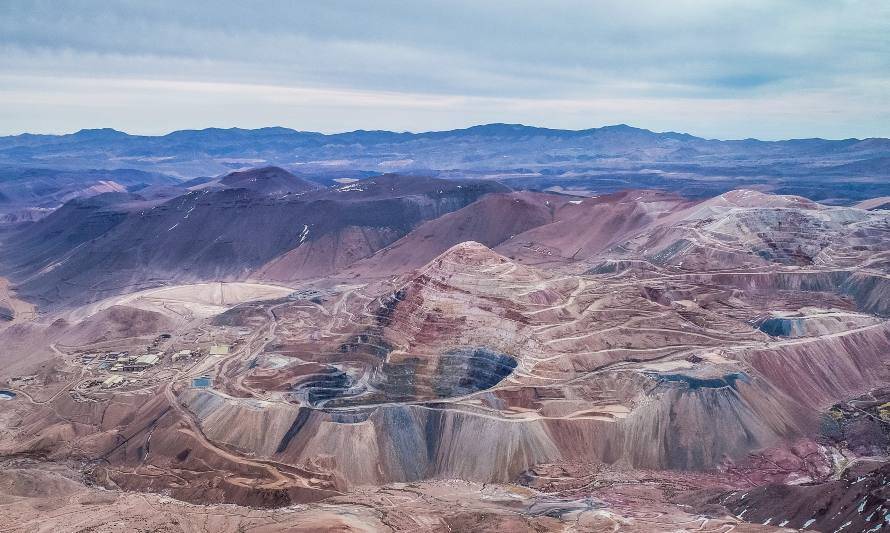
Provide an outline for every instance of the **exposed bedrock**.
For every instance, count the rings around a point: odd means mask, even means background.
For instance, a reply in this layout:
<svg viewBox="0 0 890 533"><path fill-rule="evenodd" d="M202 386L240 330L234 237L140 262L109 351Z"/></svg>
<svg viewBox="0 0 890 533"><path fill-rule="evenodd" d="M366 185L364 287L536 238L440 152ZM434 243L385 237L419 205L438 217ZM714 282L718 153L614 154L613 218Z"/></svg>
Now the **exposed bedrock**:
<svg viewBox="0 0 890 533"><path fill-rule="evenodd" d="M245 459L209 448L182 422L171 416L164 416L158 420L150 430L137 434L113 450L107 458L113 466L107 469L101 461L94 473L99 482L127 490L161 492L166 492L178 499L203 503L234 503L255 507L282 507L297 502L312 502L337 494L337 481L330 476L297 468L280 467L283 474L260 462ZM292 473L310 479L309 483L284 475Z"/></svg>
<svg viewBox="0 0 890 533"><path fill-rule="evenodd" d="M366 378L351 375L333 365L307 364L308 372L294 380L292 396L314 407L336 407L366 405L379 403L442 399L465 395L490 388L498 384L515 369L517 362L512 356L482 347L453 349L437 356L403 356L391 361L383 361L368 370ZM368 343L371 339L364 337L361 342Z"/></svg>
<svg viewBox="0 0 890 533"><path fill-rule="evenodd" d="M61 394L52 403L30 412L16 423L20 431L20 438L15 448L2 450L7 453L34 453L45 454L52 458L63 458L67 456L84 457L105 457L124 441L131 440L140 433L144 439L146 432L168 408L162 396L141 395L123 396L109 403L75 401L69 394Z"/></svg>
<svg viewBox="0 0 890 533"><path fill-rule="evenodd" d="M890 514L886 508L890 493L890 463L866 460L855 463L843 471L839 478L819 483L800 485L770 484L743 491L734 491L715 498L708 503L719 503L746 520L755 523L771 523L790 528L818 531L849 531L878 533L887 530Z"/></svg>
<svg viewBox="0 0 890 533"><path fill-rule="evenodd" d="M803 272L724 273L691 275L688 279L695 279L701 282L734 287L750 291L785 290L811 292L828 292L850 297L856 304L857 308L862 311L882 316L890 316L890 277L872 273L839 270L835 271Z"/></svg>
<svg viewBox="0 0 890 533"><path fill-rule="evenodd" d="M890 370L887 366L890 349L890 327L887 322L852 332L816 338L788 341L766 349L752 350L742 355L742 359L779 389L800 403L813 409L825 408L840 399L858 395L877 385L890 379Z"/></svg>
<svg viewBox="0 0 890 533"><path fill-rule="evenodd" d="M798 338L833 334L877 324L881 319L872 315L849 312L825 311L815 309L803 309L796 313L777 313L753 321L753 326L773 337L787 337Z"/></svg>
<svg viewBox="0 0 890 533"><path fill-rule="evenodd" d="M22 419L17 425L23 438L16 447L0 446L2 454L38 454L54 460L75 459L89 461L95 481L101 484L126 490L164 492L182 500L204 503L232 503L262 507L277 507L297 502L316 501L333 495L345 485L342 481L317 468L304 469L298 466L278 465L274 468L265 463L236 455L210 445L184 420L178 416L163 394L148 392L143 395L121 395L109 403L76 401L64 394L49 407L37 410ZM256 428L256 419L249 419L250 407L244 404L240 415L248 419L247 427ZM282 428L268 427L269 432L286 431L290 421L281 418ZM275 470L280 467L283 474Z"/></svg>
<svg viewBox="0 0 890 533"><path fill-rule="evenodd" d="M807 325L805 318L801 317L769 317L755 324L757 328L771 336L778 337L806 337Z"/></svg>
<svg viewBox="0 0 890 533"><path fill-rule="evenodd" d="M43 451L55 457L105 458L110 462L109 481L129 489L169 490L183 499L199 498L186 489L196 483L213 483L213 501L248 501L263 506L310 500L357 485L437 478L455 478L483 482L511 480L535 464L568 461L611 463L650 469L707 469L815 430L820 412L841 398L856 396L887 379L886 356L890 351L890 326L884 323L841 334L779 342L765 348L726 350L726 363L685 371L643 373L627 369L592 373L588 378L551 386L501 384L485 389L510 366L497 352L474 349L454 351L431 367L450 377L441 384L452 397L336 408L299 406L287 403L228 397L212 390L185 389L177 399L192 413L201 431L193 430L155 390L141 395L121 395L107 403L76 401L66 393L17 423L22 435L31 434L18 451ZM275 469L293 469L306 484L281 480L279 491ZM154 467L173 472L159 477ZM220 480L218 471L236 473Z"/></svg>
<svg viewBox="0 0 890 533"><path fill-rule="evenodd" d="M729 374L724 376L709 378L693 378L671 375L669 380L662 379L659 388L664 389L657 401L635 410L628 418L626 444L627 463L635 467L658 469L670 468L699 470L712 468L728 458L735 459L754 451L776 444L782 438L803 433L816 424L815 418L803 410L764 380Z"/></svg>
<svg viewBox="0 0 890 533"><path fill-rule="evenodd" d="M233 402L208 391L189 390L182 399L201 421L202 428L211 440L286 464L303 464L328 456L337 474L351 484L409 481L427 478L457 478L484 482L509 480L536 463L564 460L599 461L649 468L703 469L713 467L728 456L736 457L802 431L800 415L775 397L783 397L763 380L706 379L695 387L684 381L649 380L649 393L637 398L640 404L625 418L598 416L552 417L532 416L504 418L459 403L393 404L349 410L326 410L282 405L258 409L248 401Z"/></svg>
<svg viewBox="0 0 890 533"><path fill-rule="evenodd" d="M168 491L186 500L200 497L187 491L196 483L210 484L212 501L239 501L267 507L314 499L358 485L437 478L456 478L482 482L511 480L535 464L565 461L601 462L653 469L707 469L815 430L819 412L838 398L855 396L887 377L884 361L890 350L890 328L885 324L842 335L788 341L766 348L738 353L743 366L710 367L706 373L610 371L592 374L588 379L562 387L496 386L466 399L425 400L417 403L389 403L338 409L229 397L211 390L187 389L177 399L193 414L204 436L222 451L215 450L171 410L163 395L127 396L106 404L75 401L63 394L49 407L21 420L20 430L35 435L17 451L42 451L59 458L74 457L107 458L107 481L128 489ZM293 469L306 483L279 482L275 469ZM479 365L466 356L461 372ZM237 473L224 479L214 478L218 470ZM452 382L462 387L459 371ZM172 472L159 477L156 468Z"/></svg>
<svg viewBox="0 0 890 533"><path fill-rule="evenodd" d="M721 374L714 368L707 374L608 372L595 374L581 384L559 388L522 387L499 388L476 394L474 403L430 400L412 404L390 403L346 409L327 409L226 398L208 390L185 391L180 399L196 416L209 439L237 450L285 464L303 465L324 458L332 471L349 485L437 478L458 478L482 482L510 480L533 464L560 461L597 461L653 469L707 469L818 429L819 412L840 398L855 396L887 379L886 354L890 352L890 328L883 323L851 333L782 342L764 349L747 349L737 355L746 371L728 370Z"/></svg>

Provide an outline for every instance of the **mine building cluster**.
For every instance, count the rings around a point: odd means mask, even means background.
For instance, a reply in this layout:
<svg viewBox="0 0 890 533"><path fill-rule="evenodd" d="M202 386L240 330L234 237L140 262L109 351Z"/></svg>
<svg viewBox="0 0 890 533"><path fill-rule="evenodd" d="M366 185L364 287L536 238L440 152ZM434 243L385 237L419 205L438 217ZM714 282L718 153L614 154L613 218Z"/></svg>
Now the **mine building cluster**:
<svg viewBox="0 0 890 533"><path fill-rule="evenodd" d="M114 372L142 372L158 364L164 354L158 353L147 353L139 356L131 355L126 351L120 351L118 352L108 352L104 354L82 354L77 358L81 363L88 366L97 363L98 370L108 370Z"/></svg>
<svg viewBox="0 0 890 533"><path fill-rule="evenodd" d="M111 373L97 376L93 379L83 382L79 388L82 390L98 388L107 390L133 384L141 380L135 377L126 377L126 373L140 375L151 369L163 364L165 357L164 351L158 351L157 344L147 347L147 353L139 355L132 355L127 351L112 351L101 353L82 353L75 356L76 362L88 367L93 366L97 370ZM199 358L204 350L182 349L169 355L169 362L174 364ZM214 344L205 352L212 356L221 357L230 354L230 346L226 344ZM198 379L198 383L192 385L198 388L204 388L209 386L210 380L206 376Z"/></svg>

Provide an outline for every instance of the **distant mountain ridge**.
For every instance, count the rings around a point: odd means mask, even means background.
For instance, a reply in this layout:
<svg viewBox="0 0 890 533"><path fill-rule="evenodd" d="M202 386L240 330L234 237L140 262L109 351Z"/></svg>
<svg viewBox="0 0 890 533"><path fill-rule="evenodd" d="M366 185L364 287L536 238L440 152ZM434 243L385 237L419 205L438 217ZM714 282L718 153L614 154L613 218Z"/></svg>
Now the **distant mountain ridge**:
<svg viewBox="0 0 890 533"><path fill-rule="evenodd" d="M679 132L656 132L623 124L578 130L565 130L513 124L496 123L446 131L404 132L360 130L330 134L295 130L283 127L182 130L159 136L132 135L111 129L90 129L64 135L23 135L0 137L0 166L12 168L51 167L58 170L131 169L163 174L185 180L200 177L217 176L258 167L277 166L300 177L328 185L339 179L359 179L391 172L438 177L493 179L510 182L510 187L595 194L633 188L660 188L696 197L710 196L742 186L788 194L798 194L829 203L854 203L870 197L890 195L890 139L882 138L829 140L817 138L768 141L753 139L731 140L707 139Z"/></svg>
<svg viewBox="0 0 890 533"><path fill-rule="evenodd" d="M34 220L74 198L87 197L109 192L140 191L150 191L156 188L173 187L179 184L179 180L160 173L134 169L120 169L98 170L91 169L73 170L62 170L38 167L0 167L0 226L5 222L23 220Z"/></svg>
<svg viewBox="0 0 890 533"><path fill-rule="evenodd" d="M841 142L846 141L882 140L890 142L890 138L875 137L863 138L829 139L817 137L776 140L762 140L754 138L736 139L721 139L701 137L687 133L671 131L659 132L622 123L576 130L533 126L517 123L489 123L448 130L432 130L419 132L384 130L367 130L361 129L327 134L319 132L276 126L257 128L227 128L211 127L200 129L175 130L164 135L148 135L132 134L111 128L89 128L66 134L45 134L25 133L0 137L0 145L9 146L9 141L16 139L29 143L67 139L76 140L113 139L180 139L195 136L236 139L252 136L272 136L276 135L301 136L309 138L346 139L352 140L359 137L395 139L445 137L465 134L484 135L538 135L562 137L576 137L600 134L629 133L655 136L675 139L726 142L788 143L807 141Z"/></svg>

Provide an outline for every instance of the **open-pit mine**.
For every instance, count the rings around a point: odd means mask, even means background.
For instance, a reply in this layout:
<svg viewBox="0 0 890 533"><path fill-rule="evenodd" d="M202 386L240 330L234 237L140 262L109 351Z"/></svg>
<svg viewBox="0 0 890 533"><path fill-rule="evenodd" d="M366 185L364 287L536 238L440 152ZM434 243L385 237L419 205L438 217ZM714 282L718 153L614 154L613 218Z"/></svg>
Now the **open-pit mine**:
<svg viewBox="0 0 890 533"><path fill-rule="evenodd" d="M494 183L385 176L325 189L300 183L296 193L282 192L292 174L265 169L252 178L238 174L167 200L126 197L73 201L42 219L4 232L0 308L0 529L7 531L763 531L798 530L879 532L890 528L890 211L818 204L804 198L740 189L697 201L662 191L635 190L590 197L507 189ZM244 189L271 176L274 192ZM233 260L228 251L241 243L246 251Z"/></svg>

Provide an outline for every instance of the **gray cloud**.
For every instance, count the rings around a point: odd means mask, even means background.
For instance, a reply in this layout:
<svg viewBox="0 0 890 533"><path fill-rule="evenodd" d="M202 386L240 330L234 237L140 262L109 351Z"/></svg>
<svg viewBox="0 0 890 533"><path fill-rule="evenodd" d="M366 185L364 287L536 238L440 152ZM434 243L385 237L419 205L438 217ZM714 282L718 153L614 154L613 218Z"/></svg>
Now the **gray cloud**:
<svg viewBox="0 0 890 533"><path fill-rule="evenodd" d="M231 105L251 107L269 123L331 131L346 128L403 128L417 130L453 127L490 120L530 122L559 127L590 127L609 120L721 137L846 136L890 135L890 4L882 0L665 2L515 1L353 1L307 2L25 1L7 0L0 5L0 118L7 132L48 128L56 131L101 125L89 121L108 116L115 127L154 133L180 127L255 125L248 111L233 112ZM304 103L311 91L314 103Z"/></svg>

